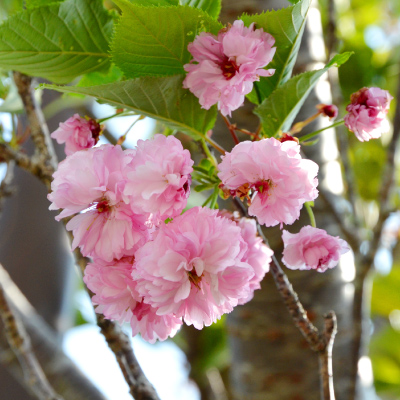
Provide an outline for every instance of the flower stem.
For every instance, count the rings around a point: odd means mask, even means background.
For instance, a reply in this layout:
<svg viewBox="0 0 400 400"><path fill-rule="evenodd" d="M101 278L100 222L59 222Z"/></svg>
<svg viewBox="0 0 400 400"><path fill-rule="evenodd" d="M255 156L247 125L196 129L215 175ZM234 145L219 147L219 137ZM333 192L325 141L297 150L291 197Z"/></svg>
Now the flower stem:
<svg viewBox="0 0 400 400"><path fill-rule="evenodd" d="M227 151L220 146L220 145L210 138L206 136L203 138L214 148L222 154L224 155L226 152Z"/></svg>
<svg viewBox="0 0 400 400"><path fill-rule="evenodd" d="M342 125L344 122L344 120L340 120L331 125L318 130L310 133L299 138L299 142L302 142L307 140L313 137L326 130Z"/></svg>
<svg viewBox="0 0 400 400"><path fill-rule="evenodd" d="M239 144L239 141L235 132L235 125L231 124L227 117L225 116L221 113L221 115L229 130L235 143L235 144Z"/></svg>
<svg viewBox="0 0 400 400"><path fill-rule="evenodd" d="M316 222L314 214L312 208L313 202L305 202L304 204L309 216L311 225L312 227L316 228Z"/></svg>
<svg viewBox="0 0 400 400"><path fill-rule="evenodd" d="M207 157L214 166L217 167L217 162L215 158L210 151L205 140L203 139L201 139L201 144L205 154L206 154Z"/></svg>

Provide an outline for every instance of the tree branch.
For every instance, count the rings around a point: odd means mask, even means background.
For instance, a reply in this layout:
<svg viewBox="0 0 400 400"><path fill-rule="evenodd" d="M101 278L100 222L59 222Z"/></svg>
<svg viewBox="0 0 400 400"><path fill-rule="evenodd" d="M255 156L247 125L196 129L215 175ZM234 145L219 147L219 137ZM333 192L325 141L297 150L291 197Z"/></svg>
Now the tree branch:
<svg viewBox="0 0 400 400"><path fill-rule="evenodd" d="M25 381L31 388L36 397L41 400L63 400L63 398L55 393L53 389L50 385L45 375L32 350L30 340L21 322L14 314L10 307L3 289L3 287L0 283L0 316L5 327L5 333L9 344L18 358L25 375Z"/></svg>
<svg viewBox="0 0 400 400"><path fill-rule="evenodd" d="M35 155L40 163L48 166L55 170L57 167L58 162L48 128L39 104L37 102L34 95L34 89L32 85L32 78L19 72L13 72L14 80L26 112L31 132L31 136L36 148Z"/></svg>
<svg viewBox="0 0 400 400"><path fill-rule="evenodd" d="M321 334L310 320L297 294L294 290L287 276L282 269L275 255L273 255L270 267L270 271L273 277L277 288L296 326L300 331L313 351L319 354L320 364L320 376L322 400L335 400L332 370L332 350L334 339L336 332L336 315L332 310L324 317L325 321L325 326L324 330ZM242 202L234 197L233 202L242 215L248 218L248 213ZM264 243L268 245L268 241L263 232L261 226L257 223L258 232Z"/></svg>
<svg viewBox="0 0 400 400"><path fill-rule="evenodd" d="M54 389L63 396L65 400L106 400L104 396L99 391L66 355L59 347L59 340L53 331L39 315L12 280L6 270L0 264L0 283L3 287L5 293L10 307L22 322L31 340L32 347L38 360L41 365L46 376ZM3 325L0 320L0 361L15 377L19 381L24 385L29 392L32 389L25 380L23 371L15 353L11 349L6 339Z"/></svg>

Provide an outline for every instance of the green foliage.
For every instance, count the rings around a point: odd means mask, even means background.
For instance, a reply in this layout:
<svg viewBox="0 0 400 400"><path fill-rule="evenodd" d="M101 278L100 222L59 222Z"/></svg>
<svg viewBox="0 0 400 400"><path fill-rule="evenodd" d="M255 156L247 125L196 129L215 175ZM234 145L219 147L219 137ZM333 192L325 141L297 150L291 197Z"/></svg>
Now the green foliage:
<svg viewBox="0 0 400 400"><path fill-rule="evenodd" d="M135 4L143 6L148 6L152 5L157 6L164 6L177 5L179 4L179 0L128 0L133 4Z"/></svg>
<svg viewBox="0 0 400 400"><path fill-rule="evenodd" d="M99 1L83 0L67 0L63 3L24 11L9 18L0 26L0 68L13 69L31 75L43 77L58 83L66 83L78 76L96 70L105 70L109 68L108 42L112 31L112 18Z"/></svg>
<svg viewBox="0 0 400 400"><path fill-rule="evenodd" d="M372 297L373 300L371 304L371 312L378 315L388 317L391 312L396 309L400 310L400 267L398 266L393 268L389 275L383 276L378 276L374 278Z"/></svg>
<svg viewBox="0 0 400 400"><path fill-rule="evenodd" d="M126 0L113 0L122 10L122 16L116 28L112 44L112 52L113 60L128 78L144 76L166 76L184 73L183 65L190 61L191 56L187 49L188 44L193 41L195 36L202 31L217 33L222 26L203 11L186 6L170 7L143 7L130 3Z"/></svg>
<svg viewBox="0 0 400 400"><path fill-rule="evenodd" d="M306 17L310 6L311 0L302 0L294 6L275 11L268 11L258 15L243 15L241 18L247 27L254 21L257 28L261 27L275 38L276 52L272 62L266 67L269 69L275 69L274 75L270 77L261 77L259 82L255 82L255 87L252 92L248 95L248 99L254 103L259 104L272 93L274 89L286 82L291 76L298 52L305 25Z"/></svg>
<svg viewBox="0 0 400 400"><path fill-rule="evenodd" d="M187 5L191 7L201 9L214 18L218 18L219 14L221 10L221 0L180 0L181 5Z"/></svg>
<svg viewBox="0 0 400 400"><path fill-rule="evenodd" d="M48 6L53 4L62 2L64 0L26 0L26 6L28 9L37 7Z"/></svg>
<svg viewBox="0 0 400 400"><path fill-rule="evenodd" d="M212 190L212 192L203 204L202 206L207 206L213 209L218 207L217 202L220 190L219 188L220 180L217 176L217 169L215 165L208 159L202 159L198 166L193 167L194 171L192 174L192 178L200 184L194 187L195 192L201 192L207 190Z"/></svg>
<svg viewBox="0 0 400 400"><path fill-rule="evenodd" d="M358 191L361 197L365 200L374 200L377 198L382 182L382 175L384 172L386 158L384 149L381 142L378 140L372 140L368 142L360 142L356 139L354 137L350 152L352 166ZM354 134L348 131L348 135L354 135Z"/></svg>
<svg viewBox="0 0 400 400"><path fill-rule="evenodd" d="M95 71L89 73L83 76L79 82L78 86L83 87L100 85L115 82L121 80L123 76L123 74L121 70L113 64L112 64L107 72Z"/></svg>
<svg viewBox="0 0 400 400"><path fill-rule="evenodd" d="M394 396L393 399L398 399L400 396L400 388L399 384L400 380L400 332L389 327L376 336L372 342L370 348L370 355L373 362L373 367L376 389L379 391L389 392Z"/></svg>
<svg viewBox="0 0 400 400"><path fill-rule="evenodd" d="M256 108L255 113L260 117L263 127L264 133L269 137L276 136L282 131L287 131L295 118L307 97L321 76L330 68L334 66L338 67L347 61L351 54L350 52L337 55L322 69L303 73L292 78L284 84L276 89L268 98L264 100L262 104Z"/></svg>
<svg viewBox="0 0 400 400"><path fill-rule="evenodd" d="M215 106L209 110L201 109L197 98L188 91L182 88L183 75L164 78L152 78L146 77L103 85L88 87L56 86L57 85L43 85L43 87L66 93L76 93L95 97L101 102L107 103L120 108L126 108L134 111L142 115L148 116L157 120L172 128L188 134L197 139L204 137L204 134L214 126L217 112Z"/></svg>

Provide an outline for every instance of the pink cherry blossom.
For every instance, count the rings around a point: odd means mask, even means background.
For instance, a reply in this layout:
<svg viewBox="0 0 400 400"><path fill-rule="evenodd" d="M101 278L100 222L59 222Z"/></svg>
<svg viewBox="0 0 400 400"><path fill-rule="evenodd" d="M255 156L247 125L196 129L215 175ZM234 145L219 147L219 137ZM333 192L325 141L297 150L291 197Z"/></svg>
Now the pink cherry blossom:
<svg viewBox="0 0 400 400"><path fill-rule="evenodd" d="M345 109L349 112L344 118L345 124L350 131L354 132L358 140L362 141L368 141L371 139L379 138L385 132L389 131L389 123L386 117L390 107L390 103L393 98L388 91L375 87L368 88L364 87L351 96L351 103Z"/></svg>
<svg viewBox="0 0 400 400"><path fill-rule="evenodd" d="M55 218L58 220L82 212L68 222L67 229L74 232L73 249L79 246L83 255L101 258L107 261L127 255L133 255L136 250L150 238L149 226L147 222L147 216L134 213L128 205L123 202L122 193L127 179L126 174L128 166L134 155L134 151L122 151L120 146L104 145L99 147L77 152L68 157L60 163L57 171L53 175L52 192L47 196L52 203L49 209L56 210L61 208L64 210Z"/></svg>
<svg viewBox="0 0 400 400"><path fill-rule="evenodd" d="M340 256L350 250L347 242L339 238L328 235L325 230L320 229L309 226L305 226L296 234L292 234L285 230L283 230L282 238L284 243L284 248L282 261L288 268L292 269L307 270L314 269L320 272L324 272L329 268L333 268L338 264Z"/></svg>
<svg viewBox="0 0 400 400"><path fill-rule="evenodd" d="M173 314L184 319L186 323L199 329L216 321L222 314L232 311L239 301L248 297L251 291L249 284L254 275L253 267L241 260L247 247L241 236L240 229L234 222L226 218L218 216L218 211L199 207L194 207L167 224L162 225L155 235L154 240L147 243L137 251L133 275L137 281L137 290L144 298L144 302L156 308L158 315Z"/></svg>
<svg viewBox="0 0 400 400"><path fill-rule="evenodd" d="M52 138L57 140L59 144L65 143L65 151L66 155L70 155L77 151L85 149L92 148L98 141L101 130L101 126L93 119L87 119L80 117L77 113L64 122L59 124L59 128L51 134Z"/></svg>
<svg viewBox="0 0 400 400"><path fill-rule="evenodd" d="M164 340L168 337L174 336L182 324L180 319L172 315L166 315L160 316L156 314L156 309L147 304L143 304L143 300L136 290L136 282L132 279L133 263L133 257L125 257L118 261L114 260L108 263L102 260L98 259L87 265L85 272L84 281L88 287L94 294L92 301L95 306L95 311L102 314L108 319L115 320L119 322L130 322L133 336L140 333L145 340L154 343L157 339Z"/></svg>
<svg viewBox="0 0 400 400"><path fill-rule="evenodd" d="M131 203L132 207L142 213L151 213L155 222L179 215L186 205L190 190L191 176L193 161L188 150L184 150L180 141L174 137L157 134L150 140L138 140L136 151L129 166L131 170L127 173L128 180L124 192L126 202Z"/></svg>
<svg viewBox="0 0 400 400"><path fill-rule="evenodd" d="M192 62L183 67L188 73L183 83L184 88L188 88L199 100L202 107L208 109L218 102L218 108L223 115L231 115L231 111L240 107L244 101L244 96L253 90L253 82L258 81L260 76L271 76L276 71L272 69L267 70L262 69L272 61L276 48L274 47L275 39L269 34L260 29L255 29L254 23L247 28L241 20L237 20L230 26L221 30L217 36L203 32L187 47L193 58Z"/></svg>
<svg viewBox="0 0 400 400"><path fill-rule="evenodd" d="M259 223L268 226L274 226L278 224L291 224L299 217L301 208L305 202L314 200L318 194L317 188L318 181L316 177L318 170L318 165L313 161L300 158L300 146L294 141L286 141L282 143L273 137L255 142L245 141L235 146L231 153L227 153L222 157L222 161L218 166L220 171L218 175L225 187L230 190L243 194L252 192L251 203L249 210L249 214L257 217Z"/></svg>

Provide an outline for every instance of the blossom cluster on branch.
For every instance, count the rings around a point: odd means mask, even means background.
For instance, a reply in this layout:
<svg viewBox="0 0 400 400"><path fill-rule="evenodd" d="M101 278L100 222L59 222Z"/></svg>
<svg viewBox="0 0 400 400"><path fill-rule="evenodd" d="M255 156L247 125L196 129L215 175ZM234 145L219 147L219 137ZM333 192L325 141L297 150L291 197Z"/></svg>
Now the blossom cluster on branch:
<svg viewBox="0 0 400 400"><path fill-rule="evenodd" d="M314 226L305 226L296 235L283 230L282 239L284 244L283 261L288 268L323 272L337 265L340 256L349 250L347 243L338 237L332 237L314 225L311 205L318 195L318 164L300 156L300 139L294 136L306 125L320 115L336 118L338 111L337 106L320 104L316 115L294 125L290 133L282 132L276 137L260 137L259 133L243 132L251 135L252 140L238 142L231 152L225 151L219 164L209 152L208 161L212 168L194 167L190 154L174 136L155 135L152 140L139 140L135 149L124 150L118 145L95 146L102 128L98 122L75 115L61 125L52 135L59 143L64 143L67 156L54 174L49 198L52 210L62 209L56 220L72 216L66 227L73 233L73 248L79 247L83 255L92 258L85 271L84 282L94 294L92 300L97 312L110 319L131 324L133 336L138 333L151 343L174 335L184 322L199 329L211 324L236 306L249 302L269 268L274 253L257 234L257 224L269 226L293 224L305 203ZM216 103L234 138L236 126L225 117L243 104L245 95L251 92L255 81L272 75L274 71L264 69L271 61L275 52L273 37L253 24L246 28L242 21L235 21L216 36L202 31L188 47L194 59L184 67L188 74L182 84L197 96L202 107L208 109ZM387 92L377 88L364 88L352 96L344 122L362 140L380 136L387 123L385 118L391 97ZM227 211L198 206L185 211L194 169L202 173L207 187L215 187L214 192L225 198L236 197L248 204L248 214L255 219L241 218Z"/></svg>

